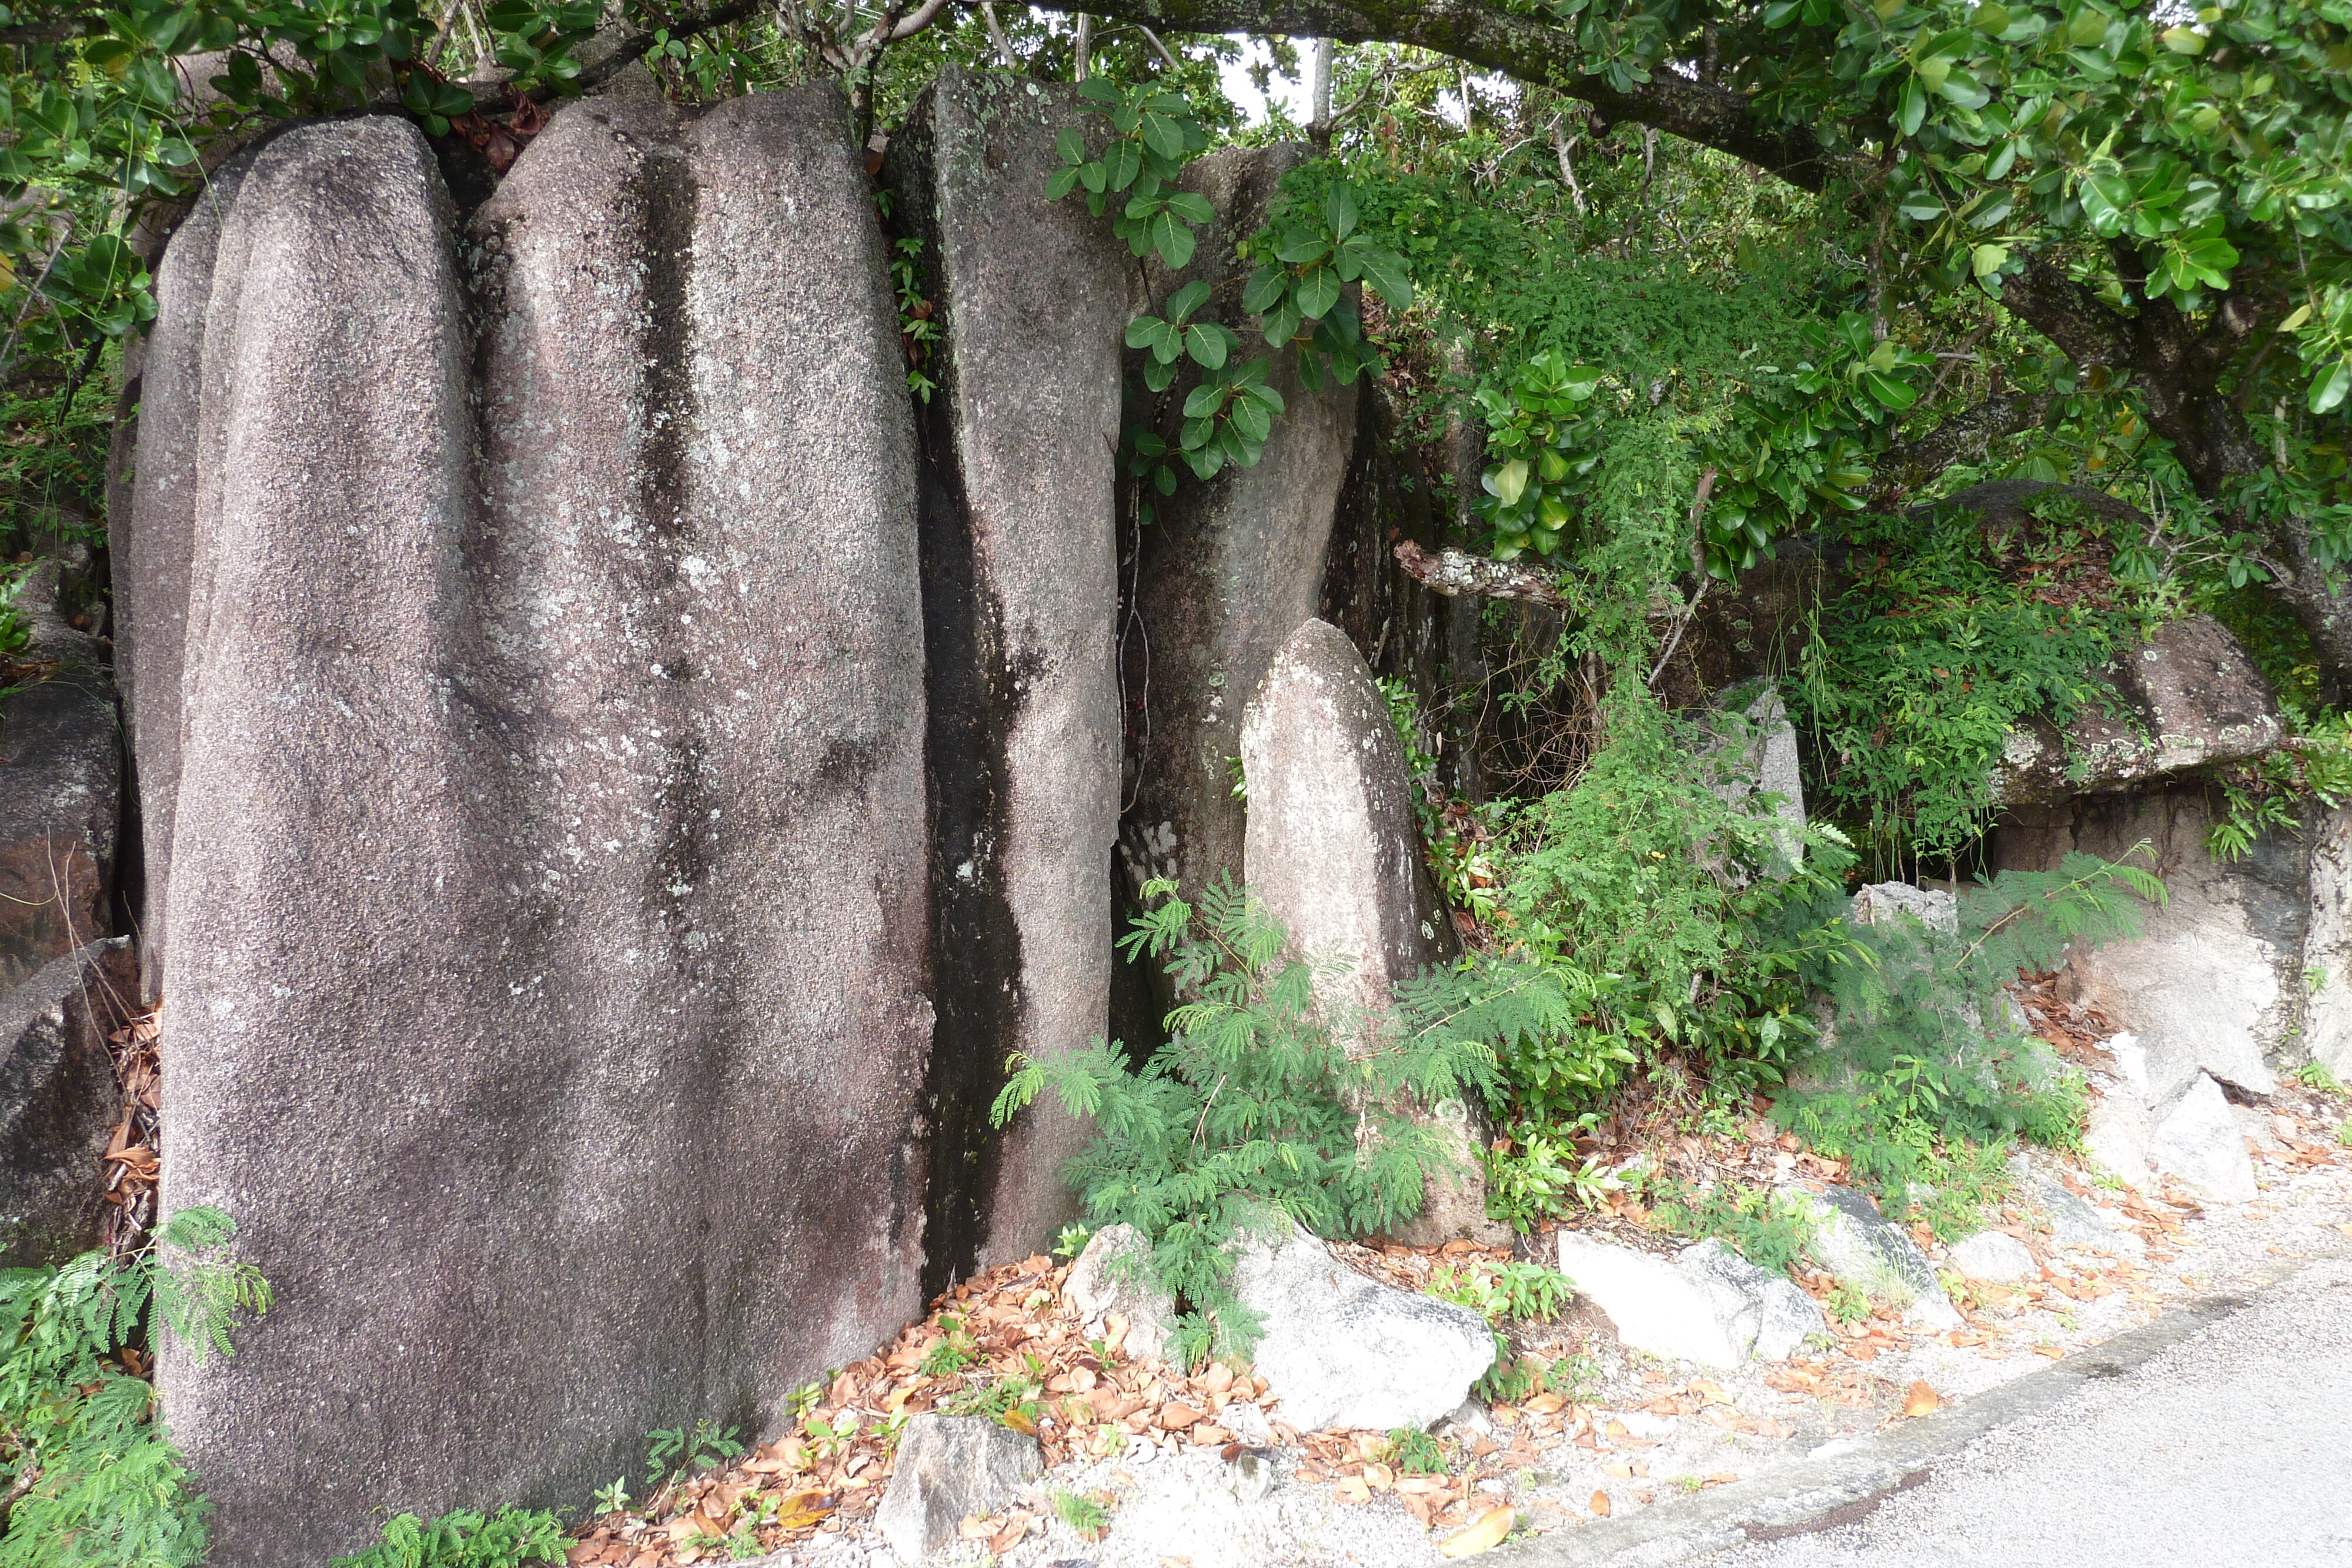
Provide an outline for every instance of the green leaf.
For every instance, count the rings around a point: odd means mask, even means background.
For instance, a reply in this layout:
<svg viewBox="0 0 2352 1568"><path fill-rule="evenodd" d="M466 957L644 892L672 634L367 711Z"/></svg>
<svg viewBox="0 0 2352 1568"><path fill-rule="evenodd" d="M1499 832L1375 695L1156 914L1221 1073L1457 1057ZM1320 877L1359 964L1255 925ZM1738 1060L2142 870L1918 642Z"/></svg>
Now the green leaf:
<svg viewBox="0 0 2352 1568"><path fill-rule="evenodd" d="M1917 75L1914 74L1905 83L1898 96L1895 119L1896 125L1903 135L1908 137L1916 134L1924 120L1927 102L1927 91Z"/></svg>
<svg viewBox="0 0 2352 1568"><path fill-rule="evenodd" d="M1242 302L1243 308L1252 315L1261 315L1279 302L1289 283L1290 275L1284 269L1271 266L1261 266L1251 276L1244 287Z"/></svg>
<svg viewBox="0 0 2352 1568"><path fill-rule="evenodd" d="M1194 253L1197 242L1192 227L1172 212L1164 209L1150 217L1147 235L1152 247L1157 249L1164 264L1171 268L1180 269L1188 264Z"/></svg>
<svg viewBox="0 0 2352 1568"><path fill-rule="evenodd" d="M1066 164L1074 166L1087 162L1084 140L1076 127L1065 127L1058 132L1055 144L1058 154Z"/></svg>
<svg viewBox="0 0 2352 1568"><path fill-rule="evenodd" d="M1411 307L1413 293L1412 282L1402 257L1391 252L1366 246L1355 253L1364 281L1391 308L1402 310Z"/></svg>
<svg viewBox="0 0 2352 1568"><path fill-rule="evenodd" d="M1866 370L1861 378L1864 385L1874 401L1890 411L1901 411L1908 408L1916 402L1919 393L1908 382L1887 371L1876 370Z"/></svg>
<svg viewBox="0 0 2352 1568"><path fill-rule="evenodd" d="M2206 37L2190 27L2184 26L2175 26L2164 31L2160 36L2162 43L2170 51L2186 56L2195 56L2202 53L2207 45Z"/></svg>
<svg viewBox="0 0 2352 1568"><path fill-rule="evenodd" d="M1171 193L1167 199L1169 207L1195 225L1211 223L1215 215L1213 207L1207 198L1196 193L1180 191Z"/></svg>
<svg viewBox="0 0 2352 1568"><path fill-rule="evenodd" d="M1974 247L1970 254L1970 263L1973 276L1980 280L1997 272L2007 263L2010 254L2006 246L1993 244L1982 244Z"/></svg>
<svg viewBox="0 0 2352 1568"><path fill-rule="evenodd" d="M2311 413L2317 414L2329 413L2344 402L2348 393L2352 393L2352 355L2338 360L2334 366L2315 375L2308 395L2308 406Z"/></svg>
<svg viewBox="0 0 2352 1568"><path fill-rule="evenodd" d="M1529 465L1523 459L1514 459L1487 470L1483 479L1484 487L1501 501L1506 507L1516 507L1525 492L1529 476Z"/></svg>
<svg viewBox="0 0 2352 1568"><path fill-rule="evenodd" d="M1304 319L1319 319L1339 300L1342 286L1336 270L1328 267L1316 267L1299 277L1296 297L1297 308Z"/></svg>
<svg viewBox="0 0 2352 1568"><path fill-rule="evenodd" d="M1167 318L1172 322L1184 322L1212 294L1211 286L1206 281L1197 279L1181 287L1170 297L1166 306Z"/></svg>

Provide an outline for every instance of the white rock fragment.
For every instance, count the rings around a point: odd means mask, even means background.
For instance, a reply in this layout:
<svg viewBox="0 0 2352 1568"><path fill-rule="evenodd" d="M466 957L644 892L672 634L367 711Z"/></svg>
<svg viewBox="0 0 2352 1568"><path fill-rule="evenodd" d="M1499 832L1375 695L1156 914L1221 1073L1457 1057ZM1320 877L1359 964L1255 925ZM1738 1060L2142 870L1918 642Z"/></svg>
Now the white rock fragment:
<svg viewBox="0 0 2352 1568"><path fill-rule="evenodd" d="M2150 1153L2157 1168L2177 1178L2201 1198L2214 1202L2245 1202L2256 1197L2258 1189L2246 1144L2220 1085L2210 1076L2200 1071L2187 1089L2157 1114Z"/></svg>

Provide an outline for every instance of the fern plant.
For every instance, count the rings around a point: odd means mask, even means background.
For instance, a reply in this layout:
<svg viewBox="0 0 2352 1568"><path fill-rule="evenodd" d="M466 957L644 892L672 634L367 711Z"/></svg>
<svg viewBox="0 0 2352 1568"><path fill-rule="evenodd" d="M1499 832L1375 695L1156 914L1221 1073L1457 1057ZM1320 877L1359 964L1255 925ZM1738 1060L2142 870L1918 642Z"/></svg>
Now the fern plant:
<svg viewBox="0 0 2352 1568"><path fill-rule="evenodd" d="M2004 985L2021 971L2053 968L2066 950L2137 936L2139 906L2166 898L2161 880L2129 860L2147 852L2145 842L2116 862L2076 853L2046 873L2009 871L1960 895L1957 932L1934 931L1910 916L1852 933L1864 962L1826 967L1816 975L1830 993L1836 1023L1831 1037L1807 1063L1813 1085L1781 1097L1774 1111L1779 1121L1828 1155L1851 1160L1853 1174L1906 1213L1948 1186L1984 1195L1997 1182L1977 1153L2018 1136L2063 1146L2078 1142L2086 1100L2081 1076L2010 1024ZM1969 1218L1949 1203L1933 1209L1946 1228Z"/></svg>
<svg viewBox="0 0 2352 1568"><path fill-rule="evenodd" d="M1147 1268L1180 1303L1175 1348L1187 1360L1249 1349L1261 1330L1230 1289L1236 1245L1280 1215L1319 1236L1349 1236L1391 1227L1418 1212L1428 1179L1451 1171L1458 1156L1412 1112L1495 1088L1497 1045L1563 1023L1568 1002L1550 976L1534 967L1478 958L1397 988L1392 1008L1377 1018L1349 1017L1317 1001L1317 967L1286 954L1285 933L1259 902L1223 881L1204 891L1197 909L1178 896L1175 883L1156 879L1142 889L1148 907L1121 946L1163 963L1183 1001L1166 1019L1171 1040L1139 1069L1116 1042L1050 1061L1016 1055L992 1116L1001 1127L1049 1089L1073 1116L1094 1119L1099 1134L1066 1171L1094 1224L1130 1223L1152 1242Z"/></svg>
<svg viewBox="0 0 2352 1568"><path fill-rule="evenodd" d="M268 1284L253 1266L209 1257L229 1240L236 1226L217 1209L190 1208L175 1213L156 1234L156 1245L120 1260L100 1250L86 1253L60 1267L0 1271L0 1568L180 1568L201 1562L208 1545L207 1503L191 1489L189 1473L153 1412L154 1389L137 1372L136 1341L156 1323L183 1342L195 1359L233 1353L229 1333L240 1312L265 1312L271 1300Z"/></svg>
<svg viewBox="0 0 2352 1568"><path fill-rule="evenodd" d="M567 1544L559 1521L552 1512L508 1508L490 1517L474 1511L456 1510L427 1523L413 1513L404 1513L386 1521L380 1542L360 1552L334 1559L333 1568L518 1568L529 1563L562 1561Z"/></svg>

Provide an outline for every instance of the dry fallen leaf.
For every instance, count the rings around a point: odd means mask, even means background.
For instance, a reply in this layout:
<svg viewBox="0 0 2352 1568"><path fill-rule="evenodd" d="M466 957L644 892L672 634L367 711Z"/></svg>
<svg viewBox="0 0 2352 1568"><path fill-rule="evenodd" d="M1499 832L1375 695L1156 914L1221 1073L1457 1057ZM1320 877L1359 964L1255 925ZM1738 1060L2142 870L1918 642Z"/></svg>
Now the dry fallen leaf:
<svg viewBox="0 0 2352 1568"><path fill-rule="evenodd" d="M1036 1421L1020 1408L1014 1407L1006 1411L1001 1419L1003 1426L1024 1435L1035 1436L1038 1430Z"/></svg>
<svg viewBox="0 0 2352 1568"><path fill-rule="evenodd" d="M1592 1494L1590 1504L1590 1510L1597 1517L1610 1517L1612 1503L1606 1491L1597 1490Z"/></svg>
<svg viewBox="0 0 2352 1568"><path fill-rule="evenodd" d="M1370 1461L1364 1466L1363 1479L1371 1490L1387 1490L1392 1487L1395 1479L1393 1472L1387 1465Z"/></svg>
<svg viewBox="0 0 2352 1568"><path fill-rule="evenodd" d="M1904 1414L1909 1417L1922 1416L1938 1408L1943 1402L1937 1391L1926 1381L1920 1380L1913 1383L1907 1392L1904 1406Z"/></svg>
<svg viewBox="0 0 2352 1568"><path fill-rule="evenodd" d="M1475 1522L1443 1543L1439 1549L1442 1555L1449 1559L1459 1559L1481 1553L1498 1544L1508 1535L1516 1519L1516 1511L1512 1506L1505 1505L1488 1511Z"/></svg>
<svg viewBox="0 0 2352 1568"><path fill-rule="evenodd" d="M1546 1415L1555 1414L1564 1407L1566 1401L1563 1396L1556 1392L1544 1391L1525 1401L1525 1407L1530 1414Z"/></svg>

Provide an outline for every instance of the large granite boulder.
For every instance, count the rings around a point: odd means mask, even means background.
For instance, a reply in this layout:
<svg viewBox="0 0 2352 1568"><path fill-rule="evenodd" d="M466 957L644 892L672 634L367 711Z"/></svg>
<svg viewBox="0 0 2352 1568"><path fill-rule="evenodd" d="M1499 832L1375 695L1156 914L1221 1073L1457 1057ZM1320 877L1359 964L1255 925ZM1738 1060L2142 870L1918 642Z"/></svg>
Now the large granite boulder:
<svg viewBox="0 0 2352 1568"><path fill-rule="evenodd" d="M1456 933L1427 869L1401 744L1381 693L1355 646L1335 626L1308 619L1286 642L1248 701L1239 739L1249 794L1244 851L1246 883L1285 930L1293 954L1318 965L1317 998L1351 1051L1377 1045L1394 987L1460 951ZM1422 1213L1397 1228L1398 1239L1426 1245L1465 1236L1506 1238L1486 1217L1484 1181L1475 1155L1483 1143L1484 1119L1471 1107L1452 1103L1423 1108L1456 1162L1457 1174L1428 1182Z"/></svg>
<svg viewBox="0 0 2352 1568"><path fill-rule="evenodd" d="M2164 624L2139 645L2125 650L2094 678L2105 693L2083 707L2063 732L2044 717L2012 731L1994 768L1993 798L2002 807L2058 803L2080 795L2108 792L2261 754L2277 746L2285 734L2273 697L2245 650L2227 630L2209 617L2194 616Z"/></svg>
<svg viewBox="0 0 2352 1568"><path fill-rule="evenodd" d="M2118 860L2145 843L2136 861L2160 874L2169 894L2164 905L2141 909L2142 937L2075 951L2060 980L2063 994L2098 1009L2145 1049L2147 1104L2168 1104L2202 1071L2246 1094L2267 1094L2304 1019L2312 965L2330 975L2325 947L2345 946L2325 875L2315 882L2314 867L2341 838L2330 814L2312 834L2268 834L2234 863L2210 853L2204 841L2218 817L2218 803L2194 785L2179 785L2147 793L2078 800L2065 806L2010 812L1992 835L1990 859L1996 868L2054 870L2072 851ZM2315 910L2315 888L2329 900L2329 910Z"/></svg>
<svg viewBox="0 0 2352 1568"><path fill-rule="evenodd" d="M1131 712L1128 737L1131 797L1120 824L1120 856L1132 886L1156 875L1175 878L1191 896L1221 875L1241 874L1246 808L1234 788L1243 709L1278 650L1315 611L1333 517L1356 430L1357 387L1329 385L1311 394L1298 382L1295 352L1269 350L1237 303L1249 267L1235 258L1234 245L1264 225L1280 178L1312 151L1291 144L1221 150L1189 165L1183 185L1207 197L1217 214L1186 268L1171 273L1154 259L1144 266L1154 309L1180 286L1202 278L1217 288L1202 319L1218 319L1244 332L1244 355L1269 354L1284 406L1255 467L1228 467L1206 483L1187 477L1171 497L1154 497L1155 523L1139 532L1130 604L1135 624L1123 643ZM1174 437L1190 381L1181 376L1164 395L1136 392L1126 418Z"/></svg>
<svg viewBox="0 0 2352 1568"><path fill-rule="evenodd" d="M57 959L0 999L0 1269L53 1266L102 1243L107 1170L104 1157L121 1107L106 1038L133 1011L137 977L128 938L109 938Z"/></svg>
<svg viewBox="0 0 2352 1568"><path fill-rule="evenodd" d="M840 96L820 88L733 100L694 116L649 99L567 105L471 222L468 281L431 150L404 120L368 117L294 128L258 152L224 214L207 286L167 295L158 338L203 329L193 519L159 508L153 526L193 528L164 1017L164 1205L225 1207L279 1303L234 1360L163 1356L164 1415L217 1508L215 1562L314 1564L368 1538L382 1512L521 1502L572 1506L633 1463L653 1427L767 1425L798 1382L864 1354L919 1311L928 915L913 426L881 238Z"/></svg>
<svg viewBox="0 0 2352 1568"><path fill-rule="evenodd" d="M1106 1027L1112 949L1110 856L1117 830L1121 735L1112 623L1117 608L1117 473L1123 327L1133 313L1131 253L1080 201L1045 199L1061 127L1101 128L1070 89L950 68L919 100L884 167L898 224L918 240L940 344L929 371L939 385L924 412L921 538L929 670L935 1000L940 1018L930 1085L936 1110L926 1285L935 1291L971 1269L1041 1251L1076 1210L1061 1170L1091 1134L1055 1104L1038 1103L997 1138L985 1118L1012 1052L1048 1059L1085 1049Z"/></svg>
<svg viewBox="0 0 2352 1568"><path fill-rule="evenodd" d="M19 586L15 602L31 632L28 645L16 658L30 674L0 682L0 997L45 967L110 931L122 762L121 729L112 682L98 640L68 625L58 610L58 563L40 564Z"/></svg>

